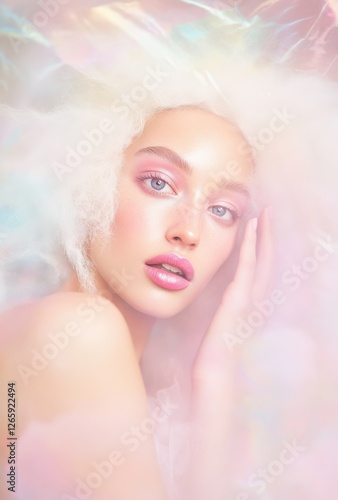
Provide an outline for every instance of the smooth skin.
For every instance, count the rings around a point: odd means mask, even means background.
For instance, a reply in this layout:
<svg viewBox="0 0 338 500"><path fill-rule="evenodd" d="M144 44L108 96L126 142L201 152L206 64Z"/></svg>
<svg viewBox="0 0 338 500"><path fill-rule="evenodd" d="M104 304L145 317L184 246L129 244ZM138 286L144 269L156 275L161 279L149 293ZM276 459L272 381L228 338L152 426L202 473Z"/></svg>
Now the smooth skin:
<svg viewBox="0 0 338 500"><path fill-rule="evenodd" d="M109 242L97 237L88 248L88 255L95 265L95 279L99 296L86 295L74 274L58 293L16 308L3 315L0 324L2 333L1 381L17 380L19 435L23 436L23 447L41 442L52 451L53 460L60 464L60 477L40 486L35 483L35 496L50 500L56 492L74 494L77 477L85 479L91 471L90 464L104 461L116 447L121 448L121 435L135 422L143 422L147 417L147 399L139 363L153 323L156 319L174 316L191 304L233 252L242 228L246 225L237 268L232 283L227 286L218 309L198 349L191 375L192 382L191 415L199 431L201 452L195 456L184 484L185 498L197 500L213 499L207 489L209 483L222 486L216 466L226 451L233 406L233 379L234 360L222 337L222 332L234 330L238 316L245 313L254 297L264 297L268 286L272 257L271 228L267 210L262 210L256 231L252 219L245 223L251 200L246 194L252 180L252 160L241 153L244 137L230 122L205 110L187 107L162 112L149 119L143 132L127 148L119 187L120 201ZM91 495L91 500L118 498L134 500L143 498L161 500L167 498L157 463L153 439L151 435L134 452L126 453L125 458ZM190 260L195 270L195 278L185 290L169 291L154 284L144 273L144 262L156 255L173 252ZM53 333L68 331L68 344L35 375L23 371L19 366L32 366L32 350L43 352ZM29 425L38 421L46 424L43 433ZM178 155L192 171L178 167ZM1 414L1 430L6 429L6 415ZM129 278L129 282L119 280L122 270ZM228 181L225 188L219 189L220 179Z"/></svg>

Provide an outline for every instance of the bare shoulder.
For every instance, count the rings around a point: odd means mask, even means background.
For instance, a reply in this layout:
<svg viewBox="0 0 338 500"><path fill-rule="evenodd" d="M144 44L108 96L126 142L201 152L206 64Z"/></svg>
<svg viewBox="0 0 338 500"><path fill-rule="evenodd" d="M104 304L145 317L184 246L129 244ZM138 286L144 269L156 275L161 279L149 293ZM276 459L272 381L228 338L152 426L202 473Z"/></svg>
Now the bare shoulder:
<svg viewBox="0 0 338 500"><path fill-rule="evenodd" d="M35 306L35 314L39 323L43 323L50 322L52 318L57 323L65 328L68 322L72 323L71 327L75 328L74 322L79 327L95 323L96 328L99 325L112 327L116 326L125 330L127 326L125 319L116 306L106 299L98 295L92 294L72 292L64 292L50 295L40 300ZM69 325L68 330L73 330Z"/></svg>
<svg viewBox="0 0 338 500"><path fill-rule="evenodd" d="M13 342L16 349L18 342L28 345L31 339L34 343L56 337L61 338L63 334L71 339L78 337L78 342L82 341L79 334L95 330L96 341L99 333L113 332L116 336L129 335L127 324L123 316L113 303L98 295L72 292L64 292L50 295L34 301L28 304L22 304L2 314L0 318L0 325L6 339L4 346L10 347ZM90 338L86 338L86 343L90 342Z"/></svg>
<svg viewBox="0 0 338 500"><path fill-rule="evenodd" d="M13 339L2 348L2 367L7 379L17 380L26 388L25 393L35 399L47 398L41 407L53 413L61 408L95 400L108 391L114 390L129 371L136 373L139 369L131 338L125 319L118 309L108 300L96 295L66 292L51 295L30 304L4 314L3 322L16 324L20 331L16 331L11 326Z"/></svg>
<svg viewBox="0 0 338 500"><path fill-rule="evenodd" d="M108 353L115 349L128 348L132 349L132 342L126 321L117 307L108 300L98 295L67 292L51 295L40 301L35 312L36 319L31 324L31 333L41 339L50 339L61 346L62 342L66 343L70 354L81 349L82 355L87 353L91 358L95 353L99 354L101 350Z"/></svg>

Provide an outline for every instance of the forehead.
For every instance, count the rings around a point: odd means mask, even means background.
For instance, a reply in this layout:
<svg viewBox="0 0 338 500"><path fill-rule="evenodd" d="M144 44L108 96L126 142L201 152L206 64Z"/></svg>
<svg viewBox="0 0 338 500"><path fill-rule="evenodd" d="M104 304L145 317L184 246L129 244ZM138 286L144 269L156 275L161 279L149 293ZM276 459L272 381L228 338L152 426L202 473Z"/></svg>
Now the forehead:
<svg viewBox="0 0 338 500"><path fill-rule="evenodd" d="M210 170L225 171L228 164L233 177L235 170L238 180L242 180L252 173L252 158L247 154L248 148L243 147L247 144L242 132L232 122L204 109L192 107L179 108L161 111L150 118L147 122L141 134L135 138L127 152L128 156L137 154L140 150L159 146L173 150L188 163L193 166L196 173L203 174ZM237 168L233 168L234 163Z"/></svg>

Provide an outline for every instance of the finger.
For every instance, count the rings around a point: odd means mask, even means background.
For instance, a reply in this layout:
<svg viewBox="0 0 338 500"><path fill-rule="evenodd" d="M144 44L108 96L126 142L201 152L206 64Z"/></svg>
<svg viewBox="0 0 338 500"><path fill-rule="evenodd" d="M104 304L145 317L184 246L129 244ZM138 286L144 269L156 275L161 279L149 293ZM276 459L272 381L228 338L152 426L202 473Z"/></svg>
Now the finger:
<svg viewBox="0 0 338 500"><path fill-rule="evenodd" d="M251 304L252 291L256 261L256 239L257 219L250 219L245 228L244 235L239 254L239 258L234 278L225 291L223 295L221 303L216 312L209 326L207 334L204 340L208 342L207 357L212 357L216 358L215 351L220 355L224 354L224 350L229 354L223 335L228 332L231 335L235 335L239 317L245 317ZM212 356L208 352L212 351Z"/></svg>
<svg viewBox="0 0 338 500"><path fill-rule="evenodd" d="M238 263L234 278L225 290L220 304L209 326L208 333L208 337L219 337L225 331L233 331L235 327L239 315L244 314L251 301L252 290L256 260L256 235L257 219L252 219L247 222L240 250Z"/></svg>
<svg viewBox="0 0 338 500"><path fill-rule="evenodd" d="M259 220L257 234L257 260L254 280L253 293L253 298L257 300L263 300L267 296L271 282L271 277L273 268L274 254L274 250L272 234L271 219L269 211L269 207L265 207L260 215Z"/></svg>
<svg viewBox="0 0 338 500"><path fill-rule="evenodd" d="M256 263L256 240L257 218L253 218L248 221L245 230L244 236L239 255L238 263L235 275L224 295L223 299L227 302L231 301L232 305L235 303L242 304L247 304L250 297L251 297L254 280Z"/></svg>

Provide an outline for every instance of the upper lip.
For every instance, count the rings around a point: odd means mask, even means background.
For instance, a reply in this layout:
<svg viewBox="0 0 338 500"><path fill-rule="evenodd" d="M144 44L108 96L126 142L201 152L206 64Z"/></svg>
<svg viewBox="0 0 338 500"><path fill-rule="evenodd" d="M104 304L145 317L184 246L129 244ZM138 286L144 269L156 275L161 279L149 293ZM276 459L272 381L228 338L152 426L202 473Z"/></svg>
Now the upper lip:
<svg viewBox="0 0 338 500"><path fill-rule="evenodd" d="M167 264L176 267L183 272L185 276L188 281L192 281L194 274L194 269L191 263L187 259L180 257L175 254L161 254L150 259L145 263L149 265L158 264Z"/></svg>

